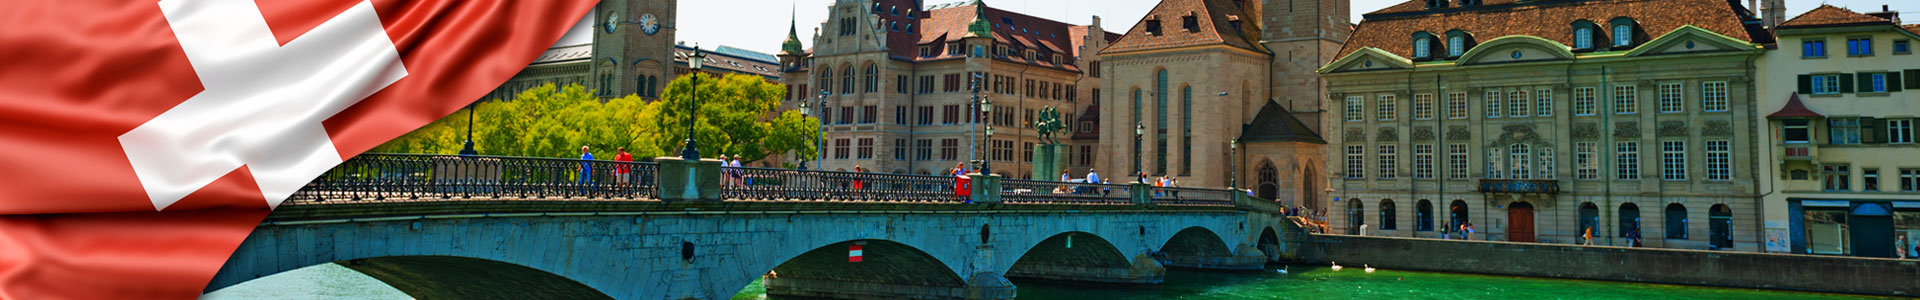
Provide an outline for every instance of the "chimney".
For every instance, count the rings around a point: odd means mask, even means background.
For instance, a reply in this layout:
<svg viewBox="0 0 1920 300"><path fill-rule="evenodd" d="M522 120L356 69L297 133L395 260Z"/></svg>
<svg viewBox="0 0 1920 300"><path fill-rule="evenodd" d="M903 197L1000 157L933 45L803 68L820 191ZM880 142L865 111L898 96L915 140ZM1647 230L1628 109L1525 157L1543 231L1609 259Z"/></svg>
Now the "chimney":
<svg viewBox="0 0 1920 300"><path fill-rule="evenodd" d="M1888 5L1883 5L1880 12L1867 13L1868 15L1888 20L1895 24L1900 24L1899 16L1899 12L1892 11Z"/></svg>

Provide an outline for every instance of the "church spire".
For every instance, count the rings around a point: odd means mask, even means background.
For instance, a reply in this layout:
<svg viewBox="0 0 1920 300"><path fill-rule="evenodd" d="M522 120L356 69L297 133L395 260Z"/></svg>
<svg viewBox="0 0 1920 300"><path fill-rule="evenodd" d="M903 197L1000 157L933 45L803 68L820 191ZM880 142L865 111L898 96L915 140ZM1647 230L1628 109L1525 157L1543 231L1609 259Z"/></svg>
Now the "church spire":
<svg viewBox="0 0 1920 300"><path fill-rule="evenodd" d="M797 35L797 6L792 9L792 15L790 18L790 26L789 35L782 45L782 54L800 55L804 52L804 48Z"/></svg>
<svg viewBox="0 0 1920 300"><path fill-rule="evenodd" d="M976 8L974 19L968 26L968 36L991 37L992 25L985 14L986 12L986 6L983 0L974 0L973 4Z"/></svg>

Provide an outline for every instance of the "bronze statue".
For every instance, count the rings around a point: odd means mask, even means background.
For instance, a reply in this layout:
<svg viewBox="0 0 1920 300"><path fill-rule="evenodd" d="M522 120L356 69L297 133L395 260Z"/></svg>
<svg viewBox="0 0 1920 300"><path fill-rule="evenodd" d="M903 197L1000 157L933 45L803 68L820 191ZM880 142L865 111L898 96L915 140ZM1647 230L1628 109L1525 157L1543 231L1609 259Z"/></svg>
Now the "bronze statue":
<svg viewBox="0 0 1920 300"><path fill-rule="evenodd" d="M1061 115L1055 107L1049 106L1041 108L1036 125L1041 141L1046 144L1059 144L1057 135L1066 131L1064 120L1061 120Z"/></svg>

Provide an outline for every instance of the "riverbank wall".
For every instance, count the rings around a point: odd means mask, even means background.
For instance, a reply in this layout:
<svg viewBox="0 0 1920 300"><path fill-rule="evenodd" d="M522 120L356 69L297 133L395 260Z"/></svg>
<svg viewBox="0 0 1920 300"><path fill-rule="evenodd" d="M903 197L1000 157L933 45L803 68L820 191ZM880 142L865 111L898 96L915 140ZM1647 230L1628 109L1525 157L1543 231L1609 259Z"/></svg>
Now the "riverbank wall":
<svg viewBox="0 0 1920 300"><path fill-rule="evenodd" d="M1290 236L1302 238L1288 243L1297 247L1290 256L1296 263L1325 264L1336 262L1342 265L1356 267L1366 264L1377 268L1649 283L1770 289L1911 297L1920 294L1920 261L1908 260L1781 254L1524 243L1353 236L1302 233Z"/></svg>

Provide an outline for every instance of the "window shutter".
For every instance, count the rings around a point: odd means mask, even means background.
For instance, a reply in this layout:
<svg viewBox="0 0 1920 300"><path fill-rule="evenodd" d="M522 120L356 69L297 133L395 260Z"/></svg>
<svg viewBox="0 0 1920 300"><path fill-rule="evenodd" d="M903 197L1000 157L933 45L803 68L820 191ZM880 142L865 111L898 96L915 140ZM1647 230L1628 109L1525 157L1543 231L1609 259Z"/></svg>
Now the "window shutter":
<svg viewBox="0 0 1920 300"><path fill-rule="evenodd" d="M1798 94L1810 94L1812 91L1812 82L1811 75L1798 75Z"/></svg>
<svg viewBox="0 0 1920 300"><path fill-rule="evenodd" d="M1859 119L1860 125L1860 130L1861 142L1864 144L1884 144L1888 139L1882 135L1886 132L1886 123L1884 119L1879 119L1868 117L1863 117Z"/></svg>
<svg viewBox="0 0 1920 300"><path fill-rule="evenodd" d="M1886 72L1886 80L1887 90L1890 92L1897 92L1902 90L1903 81L1901 72Z"/></svg>
<svg viewBox="0 0 1920 300"><path fill-rule="evenodd" d="M1920 89L1920 69L1910 69L1904 71L1905 83L1905 87L1909 89Z"/></svg>
<svg viewBox="0 0 1920 300"><path fill-rule="evenodd" d="M1855 76L1843 74L1834 77L1840 78L1839 88L1841 89L1841 93L1855 93Z"/></svg>
<svg viewBox="0 0 1920 300"><path fill-rule="evenodd" d="M1876 73L1868 72L1863 72L1854 74L1857 78L1856 82L1857 86L1856 91L1863 93L1873 92L1872 80L1871 76Z"/></svg>

